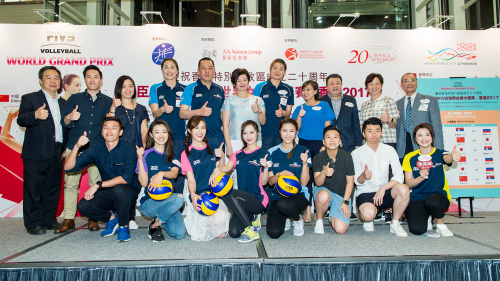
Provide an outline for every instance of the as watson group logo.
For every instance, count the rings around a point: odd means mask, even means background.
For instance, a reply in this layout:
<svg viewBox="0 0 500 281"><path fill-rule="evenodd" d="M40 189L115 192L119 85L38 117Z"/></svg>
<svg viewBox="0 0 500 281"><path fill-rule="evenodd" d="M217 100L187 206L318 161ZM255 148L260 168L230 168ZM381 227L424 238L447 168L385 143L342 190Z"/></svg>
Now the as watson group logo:
<svg viewBox="0 0 500 281"><path fill-rule="evenodd" d="M173 45L172 45L168 43L163 43L159 45L153 50L152 56L152 60L155 64L160 65L163 60L167 58L173 58L175 53L175 49L174 49Z"/></svg>
<svg viewBox="0 0 500 281"><path fill-rule="evenodd" d="M322 50L298 50L294 48L288 48L285 52L285 56L288 60L305 59L322 59L324 58Z"/></svg>

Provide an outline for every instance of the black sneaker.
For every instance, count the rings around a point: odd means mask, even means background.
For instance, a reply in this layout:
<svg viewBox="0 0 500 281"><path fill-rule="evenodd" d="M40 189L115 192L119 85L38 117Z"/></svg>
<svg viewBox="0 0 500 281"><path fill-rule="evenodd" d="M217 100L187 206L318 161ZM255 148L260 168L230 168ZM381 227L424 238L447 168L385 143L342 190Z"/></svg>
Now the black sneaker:
<svg viewBox="0 0 500 281"><path fill-rule="evenodd" d="M374 219L374 221L378 221L376 222L383 220L387 219L386 218L385 213L383 211L379 211Z"/></svg>
<svg viewBox="0 0 500 281"><path fill-rule="evenodd" d="M154 242L164 242L165 240L164 235L163 235L161 226L159 226L155 228L151 228L151 224L152 226L155 222L155 220L153 220L153 221L148 228L148 237Z"/></svg>
<svg viewBox="0 0 500 281"><path fill-rule="evenodd" d="M391 223L393 216L392 212L386 212L385 215L385 223Z"/></svg>

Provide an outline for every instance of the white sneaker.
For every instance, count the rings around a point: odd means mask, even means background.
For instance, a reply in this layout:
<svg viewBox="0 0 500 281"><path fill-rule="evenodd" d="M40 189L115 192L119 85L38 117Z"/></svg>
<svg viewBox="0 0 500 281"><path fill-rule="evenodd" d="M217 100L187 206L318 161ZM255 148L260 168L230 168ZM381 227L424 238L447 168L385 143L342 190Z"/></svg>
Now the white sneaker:
<svg viewBox="0 0 500 281"><path fill-rule="evenodd" d="M374 225L373 221L371 222L364 222L363 225L363 229L368 232L373 232L374 230Z"/></svg>
<svg viewBox="0 0 500 281"><path fill-rule="evenodd" d="M129 229L131 230L135 230L139 228L139 227L135 221L134 220L130 220L132 221L129 221Z"/></svg>
<svg viewBox="0 0 500 281"><path fill-rule="evenodd" d="M406 237L408 236L407 232L403 229L399 220L394 220L390 225L390 231L391 233L395 233L398 237Z"/></svg>
<svg viewBox="0 0 500 281"><path fill-rule="evenodd" d="M436 231L438 233L443 237L452 237L453 235L453 233L449 230L445 224L437 224Z"/></svg>
<svg viewBox="0 0 500 281"><path fill-rule="evenodd" d="M291 223L290 219L286 219L285 227L284 231L286 231L290 229L291 227Z"/></svg>
<svg viewBox="0 0 500 281"><path fill-rule="evenodd" d="M314 233L319 234L324 234L324 229L323 220L317 220L315 224L314 231Z"/></svg>
<svg viewBox="0 0 500 281"><path fill-rule="evenodd" d="M303 219L299 221L294 221L293 224L293 228L294 228L293 232L294 236L300 236L304 235L304 231L303 226L304 228L304 221Z"/></svg>
<svg viewBox="0 0 500 281"><path fill-rule="evenodd" d="M429 216L427 227L428 232L429 230L433 230L432 218L433 217Z"/></svg>

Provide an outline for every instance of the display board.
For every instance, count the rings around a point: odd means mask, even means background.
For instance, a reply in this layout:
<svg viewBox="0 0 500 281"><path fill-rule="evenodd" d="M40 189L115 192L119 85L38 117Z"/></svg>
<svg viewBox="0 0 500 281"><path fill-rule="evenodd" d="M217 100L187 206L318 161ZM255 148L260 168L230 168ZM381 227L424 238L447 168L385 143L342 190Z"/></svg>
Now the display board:
<svg viewBox="0 0 500 281"><path fill-rule="evenodd" d="M0 76L0 124L3 130L0 145L0 217L21 215L22 211L22 162L20 154L24 133L17 125L15 117L22 95L39 90L37 72L44 65L56 65L64 74L75 74L81 77L85 66L91 64L99 66L104 74L102 92L111 96L117 78L122 75L130 75L138 87L138 102L147 106L150 86L163 80L159 64L164 58L173 57L179 62L179 83L190 84L197 79L197 64L200 57L209 56L215 61L216 76L214 81L223 87L227 96L235 93L230 81L230 73L236 68L246 68L251 74L250 91L259 83L267 79L271 61L277 58L283 58L288 66L284 82L290 84L295 90L295 106L303 103L300 90L302 83L309 79L318 81L321 95L326 94L325 79L329 73L337 73L343 76L343 92L356 98L359 108L368 98L364 83L366 76L374 71L384 76L383 94L397 100L404 96L400 83L401 76L408 72L416 73L419 83L430 78L471 77L496 77L499 73L500 58L495 47L500 43L500 36L495 36L492 31L387 30L323 29L269 29L256 27L214 28L172 27L165 25L153 25L128 27L112 26L32 25L0 25ZM446 149L451 150L457 136L448 134L450 128L446 123ZM498 196L490 190L473 195L487 197ZM492 151L498 151L498 142L491 142ZM419 93L434 94L431 89L427 92L418 87ZM468 126L463 125L464 135L468 134ZM479 120L479 124L493 124ZM492 132L496 129L492 126L487 126ZM454 182L454 188L462 187ZM485 178L487 170L480 176Z"/></svg>
<svg viewBox="0 0 500 281"><path fill-rule="evenodd" d="M437 98L440 106L443 125L444 141L445 147L450 148L457 144L457 149L461 154L461 159L455 169L450 169L446 174L453 198L461 196L490 197L500 197L500 182L495 176L495 171L500 171L499 144L499 134L498 129L500 121L499 117L500 101L500 79L496 78L446 78L444 79L427 79L420 82L419 89L424 92Z"/></svg>

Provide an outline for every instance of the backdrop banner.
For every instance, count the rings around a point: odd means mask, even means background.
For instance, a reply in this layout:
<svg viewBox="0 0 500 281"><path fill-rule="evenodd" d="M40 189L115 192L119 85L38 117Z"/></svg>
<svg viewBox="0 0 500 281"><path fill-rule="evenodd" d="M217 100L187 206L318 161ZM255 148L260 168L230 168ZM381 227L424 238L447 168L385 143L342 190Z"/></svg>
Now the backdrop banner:
<svg viewBox="0 0 500 281"><path fill-rule="evenodd" d="M439 96L445 130L445 149L452 150L455 143L465 149L463 162L447 173L452 195L485 197L490 199L474 201L480 210L497 210L492 203L498 195L499 182L495 178L495 170L500 170L498 155L498 105L471 109L468 100L459 100L463 108L452 107L459 101L450 98L475 96L498 97L499 78L462 80L463 86L480 88L481 94L473 93L473 89L461 90L452 77L498 77L500 59L496 46L500 45L500 37L493 31L391 30L320 29L269 29L256 27L212 28L173 27L162 25L124 27L120 26L77 26L53 24L37 25L21 25L1 24L0 29L0 51L2 55L0 66L0 123L2 127L0 147L0 217L22 216L22 192L23 170L20 156L24 135L16 120L22 94L39 91L38 70L43 66L53 65L61 69L62 75L75 74L81 78L84 91L83 68L91 64L99 66L103 73L103 94L112 95L117 77L128 74L135 80L138 92L137 102L148 107L149 87L164 80L159 65L164 58L175 58L179 64L179 82L185 85L197 80L197 63L200 58L207 56L214 60L216 72L214 82L223 86L226 96L235 94L229 78L234 68L245 68L251 73L250 92L258 83L267 80L271 62L278 57L288 62L284 81L293 87L295 92L295 106L302 104L301 84L309 79L319 82L321 95L327 94L325 78L330 74L337 73L343 77L343 93L355 97L359 108L368 98L364 83L366 76L374 71L384 76L383 94L397 100L405 96L400 84L402 75L408 72L415 73L420 84L419 93ZM473 116L474 123L449 123L450 111L456 120L466 116ZM469 143L473 138L479 151L471 152ZM431 78L441 78L436 86L427 85ZM492 130L488 136L477 130ZM482 101L486 105L495 100L489 98ZM471 161L479 161L482 166L477 166ZM455 89L438 90L447 86ZM489 141L481 139L489 136Z"/></svg>

